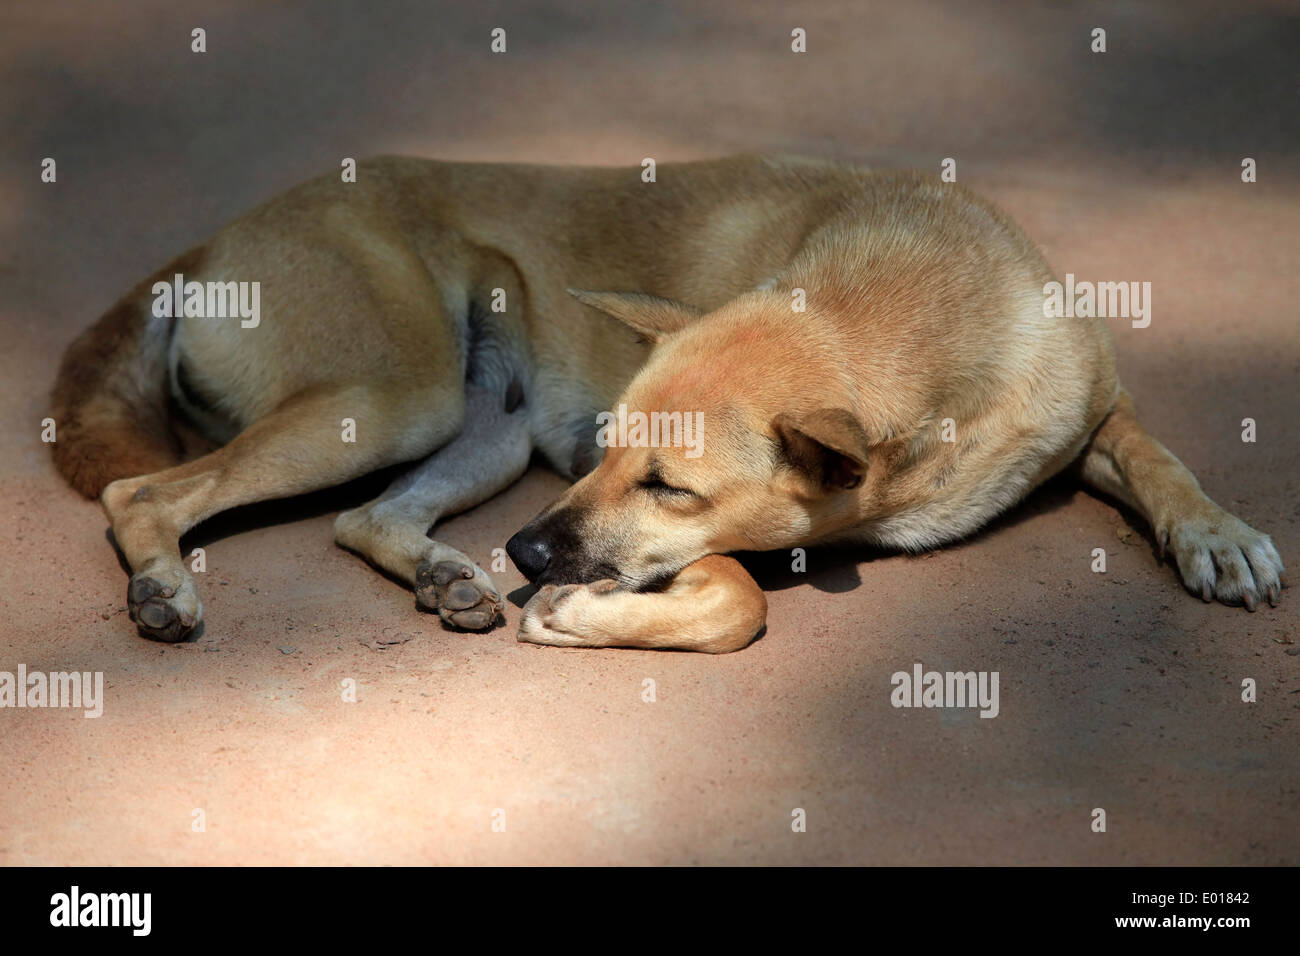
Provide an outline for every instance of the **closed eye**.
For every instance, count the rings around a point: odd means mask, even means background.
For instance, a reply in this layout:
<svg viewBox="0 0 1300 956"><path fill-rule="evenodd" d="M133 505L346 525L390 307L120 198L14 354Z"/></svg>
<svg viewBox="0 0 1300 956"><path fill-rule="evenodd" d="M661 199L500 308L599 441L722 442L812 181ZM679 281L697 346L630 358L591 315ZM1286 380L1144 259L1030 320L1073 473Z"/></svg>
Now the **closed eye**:
<svg viewBox="0 0 1300 956"><path fill-rule="evenodd" d="M652 494L667 497L699 497L696 492L686 488L670 485L658 476L652 474L641 480L639 486Z"/></svg>

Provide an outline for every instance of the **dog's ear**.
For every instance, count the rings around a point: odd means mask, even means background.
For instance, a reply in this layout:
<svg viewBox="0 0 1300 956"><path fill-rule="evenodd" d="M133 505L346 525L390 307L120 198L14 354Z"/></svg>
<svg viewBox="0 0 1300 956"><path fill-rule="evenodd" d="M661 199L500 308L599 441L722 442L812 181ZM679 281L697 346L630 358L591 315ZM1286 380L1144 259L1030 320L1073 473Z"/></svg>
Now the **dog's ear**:
<svg viewBox="0 0 1300 956"><path fill-rule="evenodd" d="M782 412L771 423L781 447L781 454L786 463L807 477L813 484L826 491L848 490L859 486L866 472L870 443L867 433L855 416L843 408L825 408L797 417Z"/></svg>
<svg viewBox="0 0 1300 956"><path fill-rule="evenodd" d="M567 292L581 302L625 323L653 343L674 332L680 331L700 316L702 311L675 301L641 293L595 292L569 288Z"/></svg>

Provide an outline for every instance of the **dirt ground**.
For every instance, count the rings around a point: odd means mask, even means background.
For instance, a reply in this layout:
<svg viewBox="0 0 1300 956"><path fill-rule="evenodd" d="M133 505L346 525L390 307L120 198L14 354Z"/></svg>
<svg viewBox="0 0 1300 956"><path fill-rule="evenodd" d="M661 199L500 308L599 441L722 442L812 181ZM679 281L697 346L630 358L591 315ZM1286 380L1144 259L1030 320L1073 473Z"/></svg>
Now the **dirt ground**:
<svg viewBox="0 0 1300 956"><path fill-rule="evenodd" d="M0 862L11 864L549 863L1272 864L1300 862L1299 593L1255 613L1203 603L1185 592L1137 519L1059 481L972 540L923 557L813 551L800 575L780 555L753 563L771 601L766 636L734 656L539 648L516 643L517 602L504 626L482 637L450 633L414 608L413 595L332 545L332 514L375 490L374 482L224 517L185 540L207 548L204 636L172 647L140 639L124 613L126 582L99 510L57 479L39 432L63 347L138 278L261 199L351 157L393 151L441 158L627 164L765 150L932 169L953 156L960 181L997 199L1043 248L1059 275L1152 282L1152 325L1113 322L1122 376L1151 429L1191 467L1212 497L1270 535L1293 569L1300 564L1297 216L1300 212L1294 67L1300 16L1286 3L1053 4L943 3L357 4L355 13L250 2L53 3L8 4L0 14L0 404L0 671L103 671L107 697L99 720L68 710L0 709ZM483 562L564 486L540 467L500 498L439 528L438 537ZM890 676L919 662L927 669L998 671L1001 714L892 708ZM512 567L496 578L519 602L524 581ZM488 52L492 27L507 29L507 54ZM192 28L207 29L207 53L190 52ZM57 183L40 182L42 158L57 159ZM1092 28L1107 29L1107 52L1090 52ZM1257 160L1258 183L1241 182L1242 158ZM793 28L806 29L808 53L790 52ZM1096 547L1108 553L1106 574L1089 569ZM1093 808L1107 811L1106 833L1092 832ZM1242 679L1256 681L1258 701L1242 702ZM1255 443L1241 441L1243 418L1258 423ZM357 682L357 703L342 701L341 681Z"/></svg>

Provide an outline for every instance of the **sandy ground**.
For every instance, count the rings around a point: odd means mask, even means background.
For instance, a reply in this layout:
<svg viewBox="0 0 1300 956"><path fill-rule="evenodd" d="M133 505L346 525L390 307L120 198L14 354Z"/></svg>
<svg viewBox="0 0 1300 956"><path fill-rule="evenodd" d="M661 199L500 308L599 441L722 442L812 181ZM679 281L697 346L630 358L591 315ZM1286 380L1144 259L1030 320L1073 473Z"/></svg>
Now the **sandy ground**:
<svg viewBox="0 0 1300 956"><path fill-rule="evenodd" d="M781 558L755 563L771 604L767 636L732 657L537 648L515 643L519 606L488 636L454 635L414 609L413 596L331 544L332 514L376 489L363 486L215 520L185 542L207 547L205 636L174 648L139 639L124 612L126 582L99 510L60 483L38 435L61 349L137 278L262 198L351 157L390 151L448 158L631 164L764 149L932 169L954 156L961 181L994 197L1040 242L1059 274L1153 282L1153 323L1145 330L1114 322L1122 375L1152 430L1190 465L1211 496L1272 536L1285 559L1299 564L1297 396L1297 124L1293 69L1300 27L1293 5L949 4L359 4L352 16L253 2L207 5L161 1L129 4L22 3L0 11L0 317L0 516L0 669L103 671L107 700L100 720L64 710L0 710L0 863L1297 863L1300 859L1298 594L1253 615L1189 597L1136 520L1066 484L1051 485L976 539L924 557L811 552L807 574L790 574ZM920 661L927 669L999 671L1002 713L892 708L890 675ZM538 469L506 494L436 532L482 562L563 486ZM507 28L508 54L488 54L489 30ZM1108 53L1088 52L1092 27L1108 29ZM57 158L58 184L40 183L39 161ZM789 52L791 28L807 29L809 53ZM207 54L189 52L192 27L207 28ZM1259 183L1239 181L1245 156L1258 160ZM1108 573L1089 570L1095 547L1107 550ZM1107 833L1091 832L1092 809L1107 810ZM525 583L513 568L496 579L511 592ZM1258 702L1241 702L1242 679L1257 681ZM1245 417L1257 420L1258 442L1240 440ZM360 686L356 704L340 699L346 678ZM791 831L794 808L806 811L807 832Z"/></svg>

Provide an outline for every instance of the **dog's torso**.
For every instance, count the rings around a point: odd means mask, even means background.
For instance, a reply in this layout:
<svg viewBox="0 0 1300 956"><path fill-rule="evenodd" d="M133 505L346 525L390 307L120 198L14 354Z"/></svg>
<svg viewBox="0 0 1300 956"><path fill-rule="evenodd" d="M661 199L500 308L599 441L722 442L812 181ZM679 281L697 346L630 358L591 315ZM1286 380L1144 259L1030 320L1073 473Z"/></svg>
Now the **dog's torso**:
<svg viewBox="0 0 1300 956"><path fill-rule="evenodd" d="M710 310L760 286L791 298L790 327L824 339L840 373L851 377L870 424L892 440L887 467L874 469L868 490L877 508L851 535L894 546L920 547L966 533L1072 459L1111 404L1116 388L1108 335L1101 321L1044 319L1042 286L1052 275L1021 231L965 189L904 173L875 173L838 164L743 158L659 167L653 183L628 170L447 163L389 157L361 163L356 184L317 178L277 198L223 229L209 245L198 281L255 279L263 274L261 310L271 319L252 329L199 317L178 318L171 351L172 387L179 401L214 437L225 440L316 382L390 374L371 342L435 339L439 346L429 358L489 390L520 389L534 443L560 472L579 478L600 460L594 426L646 359L649 350L634 331L567 296L566 288L638 290ZM939 427L944 419L962 422L961 433L945 449ZM856 320L827 324L828 304Z"/></svg>

